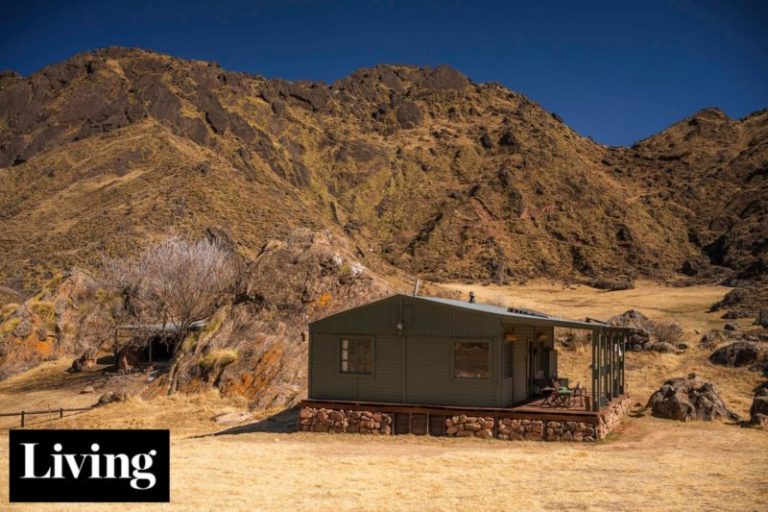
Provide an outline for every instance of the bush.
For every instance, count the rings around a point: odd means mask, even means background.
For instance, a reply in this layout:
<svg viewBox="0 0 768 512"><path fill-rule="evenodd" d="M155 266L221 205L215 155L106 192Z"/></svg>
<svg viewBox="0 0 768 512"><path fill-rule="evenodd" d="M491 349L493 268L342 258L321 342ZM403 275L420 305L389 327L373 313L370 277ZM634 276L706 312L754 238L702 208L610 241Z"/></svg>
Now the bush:
<svg viewBox="0 0 768 512"><path fill-rule="evenodd" d="M20 318L13 318L0 325L0 335L5 335L9 334L20 324L21 320Z"/></svg>
<svg viewBox="0 0 768 512"><path fill-rule="evenodd" d="M632 289L636 288L633 280L629 279L616 280L600 278L596 278L588 281L587 284L591 287L598 289L610 291L615 291Z"/></svg>
<svg viewBox="0 0 768 512"><path fill-rule="evenodd" d="M0 321L9 316L13 314L18 308L20 304L13 303L9 303L0 308Z"/></svg>
<svg viewBox="0 0 768 512"><path fill-rule="evenodd" d="M39 317L42 324L49 330L55 330L56 324L56 313L54 303L47 301L33 301L28 304L29 311Z"/></svg>
<svg viewBox="0 0 768 512"><path fill-rule="evenodd" d="M652 337L656 339L657 342L669 343L674 345L679 341L683 334L683 330L681 326L674 322L670 322L650 321L650 333Z"/></svg>
<svg viewBox="0 0 768 512"><path fill-rule="evenodd" d="M237 360L239 355L237 349L217 349L210 352L203 357L199 363L202 368L206 370L211 370L215 368L222 368Z"/></svg>

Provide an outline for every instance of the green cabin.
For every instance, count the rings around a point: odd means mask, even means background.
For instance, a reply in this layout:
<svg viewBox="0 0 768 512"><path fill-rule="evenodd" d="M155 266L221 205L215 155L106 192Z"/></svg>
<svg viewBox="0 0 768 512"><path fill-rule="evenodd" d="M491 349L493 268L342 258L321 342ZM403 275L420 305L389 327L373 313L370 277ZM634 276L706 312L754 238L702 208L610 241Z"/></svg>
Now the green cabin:
<svg viewBox="0 0 768 512"><path fill-rule="evenodd" d="M623 352L624 336L611 336L619 332L604 324L565 320L534 311L474 303L473 297L468 301L400 294L338 313L311 323L309 329L308 396L310 400L371 402L399 404L506 408L532 401L558 374L557 355L554 346L554 328L559 327L591 330L593 335L593 410L623 391Z"/></svg>

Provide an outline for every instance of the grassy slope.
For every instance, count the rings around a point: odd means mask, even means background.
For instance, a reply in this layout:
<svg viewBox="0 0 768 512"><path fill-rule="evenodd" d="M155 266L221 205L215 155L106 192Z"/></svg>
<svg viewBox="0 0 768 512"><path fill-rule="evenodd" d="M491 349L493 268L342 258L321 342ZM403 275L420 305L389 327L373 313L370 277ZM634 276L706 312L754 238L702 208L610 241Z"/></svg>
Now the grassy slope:
<svg viewBox="0 0 768 512"><path fill-rule="evenodd" d="M449 508L500 510L764 510L767 505L768 433L719 423L679 423L647 417L627 420L616 436L596 445L559 444L404 437L378 438L350 435L256 433L217 437L191 437L223 428L210 419L216 414L244 409L244 404L219 399L214 393L147 400L135 399L49 423L38 417L36 427L70 428L165 427L172 428L172 510L232 510L273 509L352 510L380 508L442 510ZM481 300L504 295L511 303L538 308L571 317L590 315L602 318L635 306L654 318L677 318L693 338L693 332L722 323L706 312L706 306L726 291L720 287L664 288L642 282L636 290L606 293L583 287L568 289L539 280L525 287L509 288L451 285L455 290L475 289ZM684 355L630 354L627 374L630 392L643 401L666 377L695 371L717 383L729 405L745 414L751 387L760 379L750 371L718 368L705 362L706 353L694 351ZM84 385L99 385L101 378L97 371L73 376L65 373L66 361L54 361L0 383L0 410L40 407L46 404L88 405L97 397L78 394ZM561 353L562 372L575 376L589 364L587 353ZM81 504L67 508L59 505L14 505L10 510L111 510L111 505ZM154 505L123 506L124 510L156 510ZM7 441L0 438L0 458L7 458ZM0 503L7 501L7 487L1 486ZM7 466L0 463L0 480L4 480ZM0 425L6 429L15 423L8 420Z"/></svg>

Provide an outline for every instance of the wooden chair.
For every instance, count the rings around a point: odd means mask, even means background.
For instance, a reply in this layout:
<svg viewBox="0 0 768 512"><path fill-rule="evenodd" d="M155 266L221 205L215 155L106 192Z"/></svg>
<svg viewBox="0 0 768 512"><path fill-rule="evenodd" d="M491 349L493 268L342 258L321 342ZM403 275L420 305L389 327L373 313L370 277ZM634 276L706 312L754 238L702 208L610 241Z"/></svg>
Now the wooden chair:
<svg viewBox="0 0 768 512"><path fill-rule="evenodd" d="M545 399L541 406L564 408L569 408L571 405L573 391L563 385L563 379L554 378L552 381L552 386L549 390L549 394Z"/></svg>
<svg viewBox="0 0 768 512"><path fill-rule="evenodd" d="M586 409L587 405L586 403L587 397L587 391L585 387L584 387L578 382L575 388L572 389L573 392L572 397L572 405L580 404L582 408Z"/></svg>

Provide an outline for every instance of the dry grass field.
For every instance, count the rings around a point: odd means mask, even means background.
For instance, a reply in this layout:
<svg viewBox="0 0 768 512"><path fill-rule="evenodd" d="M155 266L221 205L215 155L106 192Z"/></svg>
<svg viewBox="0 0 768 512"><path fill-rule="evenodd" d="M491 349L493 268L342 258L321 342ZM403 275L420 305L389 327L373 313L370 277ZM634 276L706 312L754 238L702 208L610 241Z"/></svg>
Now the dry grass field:
<svg viewBox="0 0 768 512"><path fill-rule="evenodd" d="M172 506L120 505L119 510L316 510L575 510L702 510L760 511L768 509L768 459L768 435L764 432L719 424L683 424L646 418L628 420L616 439L595 445L430 438L409 436L380 438L356 435L258 433L200 438L174 436L172 447ZM9 510L76 511L115 510L115 505L82 504L16 505ZM3 460L7 455L7 439L1 439L0 450ZM1 464L0 479L6 481L7 464ZM1 487L0 500L7 502L6 486Z"/></svg>
<svg viewBox="0 0 768 512"><path fill-rule="evenodd" d="M172 429L171 505L14 504L10 511L187 510L457 510L690 510L768 511L768 432L720 423L680 423L647 417L629 418L609 440L594 444L545 443L401 436L383 438L355 435L260 433L212 436L207 434L226 428L211 420L218 413L245 410L244 402L222 399L212 392L198 395L163 397L147 401L138 398L53 421L40 416L32 427L67 428L166 427ZM576 318L588 315L602 318L635 307L653 318L674 318L685 326L690 341L697 337L694 331L723 324L716 316L705 313L708 306L728 290L720 287L664 288L648 284L624 292L602 292L584 287L565 289L560 285L538 282L522 287L508 288L451 286L462 291L473 288L481 300L504 295L509 302ZM715 367L706 361L706 353L693 350L683 355L629 354L627 378L630 391L640 403L666 378L694 371L717 383L728 405L745 415L752 388L761 379L751 371ZM74 406L93 404L98 395L78 393L86 385L99 385L99 371L72 376L64 372L68 361L53 361L0 383L0 411L45 407L46 403ZM562 352L562 373L577 378L589 362L588 352ZM11 420L0 423L0 481L7 481L7 428L16 424ZM0 503L7 503L7 486L0 486Z"/></svg>

